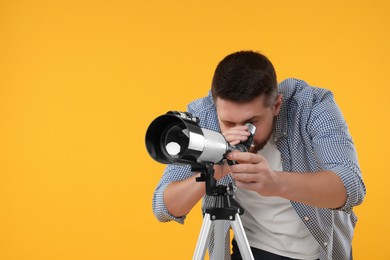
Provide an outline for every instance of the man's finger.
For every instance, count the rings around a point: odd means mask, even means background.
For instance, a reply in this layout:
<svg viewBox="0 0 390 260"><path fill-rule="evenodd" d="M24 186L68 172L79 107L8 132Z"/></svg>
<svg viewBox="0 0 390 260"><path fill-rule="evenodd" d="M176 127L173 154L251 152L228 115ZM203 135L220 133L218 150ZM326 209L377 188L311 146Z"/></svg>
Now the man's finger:
<svg viewBox="0 0 390 260"><path fill-rule="evenodd" d="M227 155L227 159L236 161L240 163L250 163L255 164L266 161L265 160L264 157L260 156L262 155L247 152L243 152L233 151Z"/></svg>
<svg viewBox="0 0 390 260"><path fill-rule="evenodd" d="M241 189L256 191L256 183L252 182L247 182L237 181L236 179L236 186Z"/></svg>
<svg viewBox="0 0 390 260"><path fill-rule="evenodd" d="M230 168L233 174L234 173L257 173L258 171L258 169L255 164L243 163L238 163L240 164L231 165Z"/></svg>
<svg viewBox="0 0 390 260"><path fill-rule="evenodd" d="M255 174L247 173L233 173L233 178L237 181L246 183L250 183L255 182L256 178L256 176Z"/></svg>

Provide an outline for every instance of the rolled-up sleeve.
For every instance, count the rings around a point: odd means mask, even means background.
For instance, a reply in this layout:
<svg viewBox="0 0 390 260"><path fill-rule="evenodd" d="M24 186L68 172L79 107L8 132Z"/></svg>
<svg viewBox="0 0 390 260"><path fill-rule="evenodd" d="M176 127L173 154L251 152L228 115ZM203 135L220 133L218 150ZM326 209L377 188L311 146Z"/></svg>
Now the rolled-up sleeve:
<svg viewBox="0 0 390 260"><path fill-rule="evenodd" d="M321 169L331 171L338 175L346 188L347 198L345 205L338 209L350 213L353 207L362 203L366 193L366 189L362 178L362 174L359 165L356 150L346 122L338 106L333 100L332 96L330 93L327 100L313 107L309 121L309 132L311 136L314 153L317 162Z"/></svg>
<svg viewBox="0 0 390 260"><path fill-rule="evenodd" d="M170 214L165 204L163 195L166 188L170 183L188 178L192 176L191 168L189 165L183 166L172 165L168 165L165 170L163 175L159 183L156 188L153 196L152 205L153 212L156 218L161 222L168 222L173 220L179 223L184 224L185 216L180 217L176 217Z"/></svg>

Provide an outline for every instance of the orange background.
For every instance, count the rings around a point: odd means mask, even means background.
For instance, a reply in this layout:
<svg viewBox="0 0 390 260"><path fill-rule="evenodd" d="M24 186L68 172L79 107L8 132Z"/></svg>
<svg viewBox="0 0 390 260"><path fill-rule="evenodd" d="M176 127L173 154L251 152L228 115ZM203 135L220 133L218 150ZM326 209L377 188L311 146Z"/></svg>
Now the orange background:
<svg viewBox="0 0 390 260"><path fill-rule="evenodd" d="M215 66L227 54L241 49L262 51L274 62L279 80L289 77L301 78L313 85L331 89L346 118L355 141L368 191L364 204L356 209L359 219L353 243L355 260L390 259L388 244L390 206L388 202L390 181L388 166L389 128L390 18L390 4L386 1L129 1L43 1L4 1L0 2L0 259L74 259L188 259L192 256L202 221L199 204L189 215L185 226L174 223L162 224L156 221L151 210L152 194L165 166L154 162L147 154L144 143L146 128L153 119L169 110L185 110L187 102L207 94Z"/></svg>

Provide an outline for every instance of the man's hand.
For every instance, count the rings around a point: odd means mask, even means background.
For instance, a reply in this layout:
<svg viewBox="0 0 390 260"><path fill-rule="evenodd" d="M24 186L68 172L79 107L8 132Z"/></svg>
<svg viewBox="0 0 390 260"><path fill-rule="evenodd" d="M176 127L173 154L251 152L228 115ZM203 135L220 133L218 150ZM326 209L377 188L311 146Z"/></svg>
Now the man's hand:
<svg viewBox="0 0 390 260"><path fill-rule="evenodd" d="M276 195L279 187L278 182L278 176L269 166L265 158L258 154L247 152L241 152L235 151L227 155L229 160L235 160L240 164L233 165L229 167L238 187L240 188L254 191L264 196L272 196Z"/></svg>
<svg viewBox="0 0 390 260"><path fill-rule="evenodd" d="M343 206L346 202L347 197L346 190L340 178L336 173L329 171L321 171L312 173L282 172L274 172L269 166L265 158L260 155L247 152L241 152L235 151L227 155L229 160L235 160L240 163L229 167L238 187L244 189L251 190L256 192L263 196L278 196L290 200L321 208L338 208Z"/></svg>
<svg viewBox="0 0 390 260"><path fill-rule="evenodd" d="M230 144L230 145L234 146L238 144L242 141L246 141L250 135L250 132L248 132L248 126L246 125L242 125L238 126L232 127L222 131L222 134L225 138Z"/></svg>

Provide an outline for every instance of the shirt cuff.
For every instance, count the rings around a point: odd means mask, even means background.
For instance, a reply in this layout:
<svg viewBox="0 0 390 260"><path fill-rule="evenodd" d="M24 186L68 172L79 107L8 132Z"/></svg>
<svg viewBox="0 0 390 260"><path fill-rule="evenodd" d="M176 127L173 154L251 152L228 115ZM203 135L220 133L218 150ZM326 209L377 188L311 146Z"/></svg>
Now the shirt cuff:
<svg viewBox="0 0 390 260"><path fill-rule="evenodd" d="M329 170L337 174L340 178L346 190L347 195L347 199L345 204L342 207L335 209L343 211L347 213L352 213L353 207L358 205L362 203L364 195L363 187L361 182L360 171L359 169L353 168L351 164L344 163L346 164L334 167Z"/></svg>

